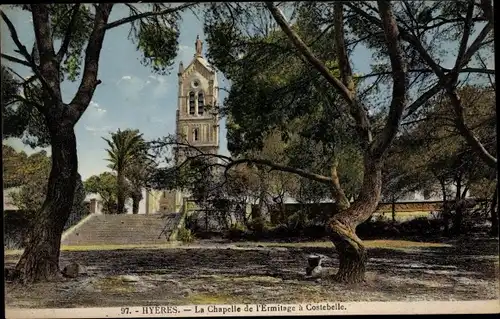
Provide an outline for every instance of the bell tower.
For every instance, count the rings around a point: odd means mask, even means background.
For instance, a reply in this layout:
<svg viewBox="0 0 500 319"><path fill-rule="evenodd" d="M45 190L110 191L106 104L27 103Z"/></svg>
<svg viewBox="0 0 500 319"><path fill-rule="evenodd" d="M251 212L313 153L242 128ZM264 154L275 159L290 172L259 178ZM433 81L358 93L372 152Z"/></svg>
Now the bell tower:
<svg viewBox="0 0 500 319"><path fill-rule="evenodd" d="M217 154L219 149L219 116L216 111L216 107L218 98L218 85L216 72L208 63L204 58L202 53L203 43L198 36L195 42L195 52L192 60L186 68L181 60L178 71L178 105L176 113L176 131L177 141L183 143L191 145L207 153ZM181 164L192 150L189 146L185 146L179 145L174 148L175 164ZM174 195L175 199L175 211L179 210L183 202L183 198L189 195L177 190ZM160 206L160 211L166 211L165 204L172 210L172 196L164 196Z"/></svg>
<svg viewBox="0 0 500 319"><path fill-rule="evenodd" d="M178 140L196 147L206 152L217 153L219 148L219 117L215 110L218 96L217 87L217 75L214 69L210 67L207 61L203 58L202 51L202 41L197 37L195 44L195 51L194 58L185 69L181 61L179 65L178 80L178 107L176 117L176 131ZM188 147L179 146L176 150L176 163L178 164L184 160Z"/></svg>

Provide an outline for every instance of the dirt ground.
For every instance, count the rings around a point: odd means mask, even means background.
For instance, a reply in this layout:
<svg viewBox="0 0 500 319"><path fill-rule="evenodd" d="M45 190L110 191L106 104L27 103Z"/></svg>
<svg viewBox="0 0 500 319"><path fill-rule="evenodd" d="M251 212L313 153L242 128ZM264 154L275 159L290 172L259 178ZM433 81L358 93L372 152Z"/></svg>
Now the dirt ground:
<svg viewBox="0 0 500 319"><path fill-rule="evenodd" d="M311 253L323 254L329 258L323 264L334 272L339 263L333 248L310 245L293 246L265 245L257 243L244 243L216 247L212 245L156 249L140 249L77 251L62 251L61 256L61 266L74 262L87 266L88 274L75 279L66 279L61 282L38 284L28 288L6 283L6 306L27 308L100 307L166 305L249 303L292 303L338 301L409 301L440 300L449 301L499 299L498 276L498 239L459 240L446 247L370 248L366 283L348 286L323 279L318 282L304 279L306 256ZM8 268L15 263L19 255L5 255L5 263Z"/></svg>

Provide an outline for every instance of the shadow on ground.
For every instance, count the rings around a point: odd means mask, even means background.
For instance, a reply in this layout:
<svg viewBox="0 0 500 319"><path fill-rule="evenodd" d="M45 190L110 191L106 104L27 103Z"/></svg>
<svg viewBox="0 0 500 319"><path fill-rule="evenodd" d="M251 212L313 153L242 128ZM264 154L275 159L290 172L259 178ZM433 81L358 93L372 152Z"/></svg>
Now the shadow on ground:
<svg viewBox="0 0 500 319"><path fill-rule="evenodd" d="M131 250L62 252L61 265L74 262L88 266L88 276L56 283L38 284L28 289L6 284L6 306L29 307L88 307L130 305L234 303L282 303L336 301L397 301L498 299L498 239L456 240L451 247L440 247L398 250L377 248L369 250L369 259L366 282L348 287L326 279L316 282L303 279L306 257L310 252L328 256L323 265L334 272L338 264L334 249L317 247L291 248L280 247L245 249L226 248L220 249L196 248L187 249L177 248L150 250ZM124 275L134 276L134 282L126 282L120 278ZM15 260L6 260L6 264L15 262Z"/></svg>

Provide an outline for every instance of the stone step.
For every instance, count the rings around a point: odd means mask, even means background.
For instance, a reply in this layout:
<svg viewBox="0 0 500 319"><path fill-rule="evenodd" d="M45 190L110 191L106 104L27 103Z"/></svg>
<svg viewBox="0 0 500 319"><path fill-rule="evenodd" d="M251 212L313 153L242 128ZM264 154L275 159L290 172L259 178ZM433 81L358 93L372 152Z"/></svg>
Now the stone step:
<svg viewBox="0 0 500 319"><path fill-rule="evenodd" d="M152 215L96 215L90 218L66 235L62 242L63 245L87 245L110 244L147 244L167 242L167 237L177 226L179 219L179 214L156 214ZM161 239L157 238L161 235Z"/></svg>

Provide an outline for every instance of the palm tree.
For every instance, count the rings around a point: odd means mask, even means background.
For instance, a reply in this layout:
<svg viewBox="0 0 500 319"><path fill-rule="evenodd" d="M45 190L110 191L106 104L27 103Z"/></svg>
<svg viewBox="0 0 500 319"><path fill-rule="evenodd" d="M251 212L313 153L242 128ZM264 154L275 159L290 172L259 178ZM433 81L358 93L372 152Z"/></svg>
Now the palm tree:
<svg viewBox="0 0 500 319"><path fill-rule="evenodd" d="M102 138L108 143L109 147L106 151L108 152L108 161L111 163L109 167L116 171L117 175L117 208L118 214L123 214L125 211L125 201L127 197L127 183L125 173L128 167L135 162L140 162L140 159L146 157L146 144L142 134L140 134L138 130L133 130L129 129L122 131L119 129L116 133L111 133L111 139Z"/></svg>

